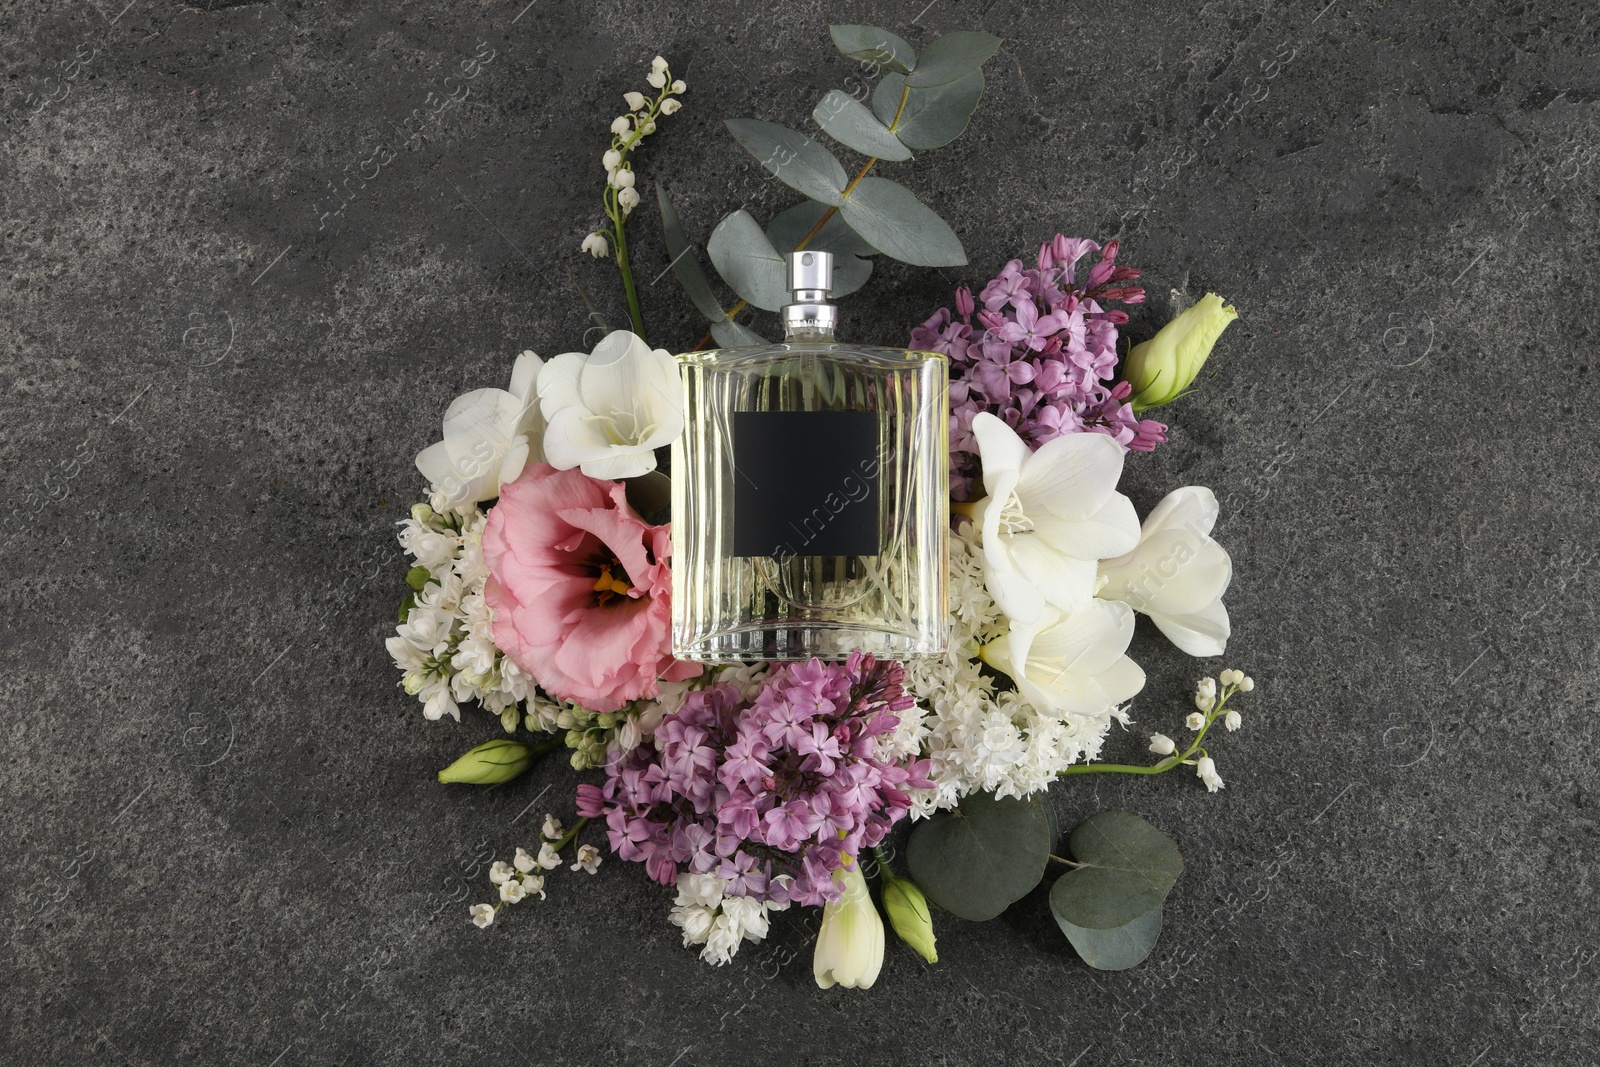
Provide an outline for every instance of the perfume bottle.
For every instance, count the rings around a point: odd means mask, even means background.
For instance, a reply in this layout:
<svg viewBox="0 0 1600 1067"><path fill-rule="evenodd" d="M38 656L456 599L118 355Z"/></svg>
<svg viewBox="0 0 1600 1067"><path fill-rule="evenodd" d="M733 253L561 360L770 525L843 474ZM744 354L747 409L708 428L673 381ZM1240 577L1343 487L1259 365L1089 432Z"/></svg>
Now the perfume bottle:
<svg viewBox="0 0 1600 1067"><path fill-rule="evenodd" d="M948 522L948 367L937 353L844 344L833 338L838 309L828 303L833 261L828 251L791 252L787 266L791 302L781 311L785 337L781 343L680 354L685 394L685 430L673 447L672 646L678 658L707 662L844 658L856 650L891 659L941 655L945 649Z"/></svg>

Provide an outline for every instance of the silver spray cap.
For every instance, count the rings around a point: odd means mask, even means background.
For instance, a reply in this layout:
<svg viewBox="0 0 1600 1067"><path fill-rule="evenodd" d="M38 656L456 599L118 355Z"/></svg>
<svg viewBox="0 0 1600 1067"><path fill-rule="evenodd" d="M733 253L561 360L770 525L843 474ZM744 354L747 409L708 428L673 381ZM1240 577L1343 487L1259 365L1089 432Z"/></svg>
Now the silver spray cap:
<svg viewBox="0 0 1600 1067"><path fill-rule="evenodd" d="M833 282L833 254L825 251L804 250L789 253L787 257L788 288L791 294L791 302L782 308L782 321L787 332L800 328L825 330L831 333L837 321L837 308L828 301Z"/></svg>

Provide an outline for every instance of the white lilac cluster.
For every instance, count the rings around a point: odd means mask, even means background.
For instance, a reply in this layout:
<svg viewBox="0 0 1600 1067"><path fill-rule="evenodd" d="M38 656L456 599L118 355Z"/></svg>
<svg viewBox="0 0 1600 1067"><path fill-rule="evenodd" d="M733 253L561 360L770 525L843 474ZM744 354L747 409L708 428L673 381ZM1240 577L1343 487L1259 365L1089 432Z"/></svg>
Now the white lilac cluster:
<svg viewBox="0 0 1600 1067"><path fill-rule="evenodd" d="M670 916L671 922L682 928L684 947L701 946L700 956L704 961L717 965L728 963L744 941L758 943L767 936L770 912L785 910L788 905L763 902L752 897L725 895L729 882L709 873L681 873L678 879L678 895Z"/></svg>
<svg viewBox="0 0 1600 1067"><path fill-rule="evenodd" d="M545 899L546 873L562 865L561 850L570 843L582 826L582 821L569 831L552 815L546 815L543 825L541 846L537 856L518 846L511 864L498 860L490 866L489 879L496 888L499 902L474 904L469 909L471 921L482 930L492 924L500 908L532 898ZM594 845L585 844L577 848L571 870L596 874L601 862L600 853Z"/></svg>
<svg viewBox="0 0 1600 1067"><path fill-rule="evenodd" d="M417 504L401 526L399 541L414 563L411 573L415 590L404 618L385 644L403 675L400 685L422 703L425 717L433 721L447 715L460 721L459 704L473 700L498 717L508 733L525 720L529 730L551 730L561 707L538 693L532 679L499 651L492 639L490 612L483 594L487 574L481 543L486 514L471 502L454 511L436 512L428 504Z"/></svg>
<svg viewBox="0 0 1600 1067"><path fill-rule="evenodd" d="M1111 720L1129 721L1120 706L1108 705L1097 713L1057 712L1037 708L1012 689L997 691L993 677L981 670L978 649L1003 635L1007 625L986 586L982 555L975 526L966 524L950 536L949 606L949 650L943 658L907 661L908 687L925 707L923 716L904 715L900 729L886 739L895 746L925 745L935 789L914 792L913 819L953 806L971 792L992 791L998 796L1023 796L1046 788L1067 765L1097 756Z"/></svg>

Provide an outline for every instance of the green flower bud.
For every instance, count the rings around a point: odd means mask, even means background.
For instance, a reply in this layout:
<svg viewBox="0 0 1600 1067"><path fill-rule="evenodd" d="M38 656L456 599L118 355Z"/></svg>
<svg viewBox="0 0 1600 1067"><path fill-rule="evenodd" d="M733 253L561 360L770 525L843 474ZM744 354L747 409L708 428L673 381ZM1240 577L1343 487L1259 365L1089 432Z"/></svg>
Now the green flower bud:
<svg viewBox="0 0 1600 1067"><path fill-rule="evenodd" d="M419 523L430 523L436 517L433 509L426 503L417 503L412 506L410 513L412 518Z"/></svg>
<svg viewBox="0 0 1600 1067"><path fill-rule="evenodd" d="M495 739L476 746L438 774L440 783L457 783L483 785L500 784L509 781L524 772L532 764L533 753L527 744L506 739Z"/></svg>
<svg viewBox="0 0 1600 1067"><path fill-rule="evenodd" d="M556 720L556 725L560 728L566 730L572 730L578 725L578 719L569 709L564 709L558 713Z"/></svg>
<svg viewBox="0 0 1600 1067"><path fill-rule="evenodd" d="M931 964L937 962L935 939L930 911L924 894L912 880L901 877L885 878L882 887L882 901L892 927L900 938Z"/></svg>
<svg viewBox="0 0 1600 1067"><path fill-rule="evenodd" d="M427 678L421 673L414 670L403 675L402 686L407 695L416 696L427 684Z"/></svg>
<svg viewBox="0 0 1600 1067"><path fill-rule="evenodd" d="M1136 413L1166 403L1178 397L1193 383L1223 331L1237 316L1235 307L1223 304L1222 297L1209 292L1197 303L1181 312L1148 341L1133 347L1124 363L1123 377L1133 387L1132 408Z"/></svg>

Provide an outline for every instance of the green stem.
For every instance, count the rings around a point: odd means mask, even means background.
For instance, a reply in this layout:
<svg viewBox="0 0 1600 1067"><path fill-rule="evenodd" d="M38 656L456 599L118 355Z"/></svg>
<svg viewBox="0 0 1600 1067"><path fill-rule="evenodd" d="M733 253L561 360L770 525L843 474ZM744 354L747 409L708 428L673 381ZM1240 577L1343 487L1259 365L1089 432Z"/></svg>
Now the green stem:
<svg viewBox="0 0 1600 1067"><path fill-rule="evenodd" d="M1116 773L1149 775L1163 773L1181 765L1197 752L1205 754L1201 744L1209 729L1224 715L1227 702L1238 689L1234 686L1227 686L1222 689L1215 704L1210 712L1205 713L1205 721L1188 748L1184 752L1166 757L1158 764L1147 766L1095 763L1076 764L1058 772L1058 777L1073 774L1104 773Z"/></svg>
<svg viewBox="0 0 1600 1067"><path fill-rule="evenodd" d="M642 339L647 339L641 308L629 258L624 225L625 218L619 208L613 216L617 265L623 281L634 331ZM613 198L608 195L608 200Z"/></svg>
<svg viewBox="0 0 1600 1067"><path fill-rule="evenodd" d="M580 817L559 841L552 843L552 849L558 853L574 840L578 834L589 821L589 817Z"/></svg>

